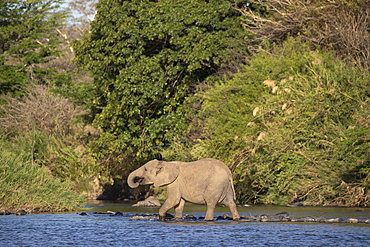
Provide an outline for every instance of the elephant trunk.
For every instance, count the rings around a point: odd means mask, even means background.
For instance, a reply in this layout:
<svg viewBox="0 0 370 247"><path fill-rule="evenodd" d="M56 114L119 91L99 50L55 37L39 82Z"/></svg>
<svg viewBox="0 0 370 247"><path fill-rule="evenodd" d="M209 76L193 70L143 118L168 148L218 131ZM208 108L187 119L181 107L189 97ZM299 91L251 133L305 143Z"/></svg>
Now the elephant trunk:
<svg viewBox="0 0 370 247"><path fill-rule="evenodd" d="M136 182L135 181L136 178L138 177L142 177L142 173L140 168L134 171L128 176L127 181L128 185L132 188L137 188L140 184L140 180Z"/></svg>

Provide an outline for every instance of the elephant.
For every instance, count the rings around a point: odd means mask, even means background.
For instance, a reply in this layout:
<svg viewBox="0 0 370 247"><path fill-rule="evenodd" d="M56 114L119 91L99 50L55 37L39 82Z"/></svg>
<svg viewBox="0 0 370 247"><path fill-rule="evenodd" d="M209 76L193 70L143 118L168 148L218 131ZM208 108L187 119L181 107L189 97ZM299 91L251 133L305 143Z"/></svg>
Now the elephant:
<svg viewBox="0 0 370 247"><path fill-rule="evenodd" d="M197 204L207 204L207 209L206 216L203 220L212 221L214 216L214 211L216 204L221 202L229 207L234 221L238 221L240 217L237 210L235 200L236 200L231 171L224 163L218 160L210 158L204 159L192 162L184 162L176 161L168 162L155 159L148 162L128 175L127 183L131 188L135 188L140 185L145 185L154 184L155 187L167 186L167 197L159 211L159 219L164 222L166 212L173 207L175 208L175 219L182 219L185 201Z"/></svg>

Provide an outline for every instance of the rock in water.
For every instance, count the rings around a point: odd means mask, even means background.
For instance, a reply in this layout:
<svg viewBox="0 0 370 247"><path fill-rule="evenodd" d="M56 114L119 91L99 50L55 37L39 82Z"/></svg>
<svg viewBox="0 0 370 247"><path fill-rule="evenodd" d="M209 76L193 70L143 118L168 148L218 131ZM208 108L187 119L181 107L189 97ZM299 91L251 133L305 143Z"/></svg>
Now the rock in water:
<svg viewBox="0 0 370 247"><path fill-rule="evenodd" d="M159 207L161 206L160 201L155 197L151 196L146 199L142 201L137 202L137 203L131 206L135 207Z"/></svg>
<svg viewBox="0 0 370 247"><path fill-rule="evenodd" d="M159 219L159 215L157 214L150 214L152 215L148 214L150 215L137 215L130 218L129 220L155 220ZM174 219L174 216L172 214L166 213L165 219L172 220Z"/></svg>
<svg viewBox="0 0 370 247"><path fill-rule="evenodd" d="M189 220L197 220L197 218L192 214L186 214L184 217L184 219Z"/></svg>
<svg viewBox="0 0 370 247"><path fill-rule="evenodd" d="M225 214L221 216L218 216L216 220L233 220L233 218L226 214Z"/></svg>
<svg viewBox="0 0 370 247"><path fill-rule="evenodd" d="M151 216L134 216L129 219L130 220L151 220L158 219L158 216L153 215Z"/></svg>
<svg viewBox="0 0 370 247"><path fill-rule="evenodd" d="M9 215L12 214L8 211L4 209L2 210L0 210L0 215Z"/></svg>
<svg viewBox="0 0 370 247"><path fill-rule="evenodd" d="M25 215L28 213L24 210L22 209L18 211L17 210L16 215Z"/></svg>

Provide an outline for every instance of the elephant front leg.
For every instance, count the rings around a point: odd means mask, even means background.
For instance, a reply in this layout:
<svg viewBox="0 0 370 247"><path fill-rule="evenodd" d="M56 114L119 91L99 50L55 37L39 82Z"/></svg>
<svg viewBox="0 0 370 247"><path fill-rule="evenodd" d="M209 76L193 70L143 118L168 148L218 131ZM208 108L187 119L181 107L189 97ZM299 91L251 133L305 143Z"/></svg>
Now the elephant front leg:
<svg viewBox="0 0 370 247"><path fill-rule="evenodd" d="M181 197L176 181L175 182L167 186L167 196L166 200L163 204L161 208L159 210L159 219L160 221L164 221L165 220L166 212L170 209L178 205L179 207L181 204ZM182 207L181 210L182 212Z"/></svg>
<svg viewBox="0 0 370 247"><path fill-rule="evenodd" d="M183 215L183 209L185 204L185 200L181 198L180 203L176 206L175 207L175 218L178 219L182 219Z"/></svg>
<svg viewBox="0 0 370 247"><path fill-rule="evenodd" d="M165 220L166 212L170 209L178 205L180 206L181 202L180 198L172 199L174 198L167 198L163 205L162 206L159 210L159 219L160 221L164 221ZM182 212L182 207L181 210Z"/></svg>

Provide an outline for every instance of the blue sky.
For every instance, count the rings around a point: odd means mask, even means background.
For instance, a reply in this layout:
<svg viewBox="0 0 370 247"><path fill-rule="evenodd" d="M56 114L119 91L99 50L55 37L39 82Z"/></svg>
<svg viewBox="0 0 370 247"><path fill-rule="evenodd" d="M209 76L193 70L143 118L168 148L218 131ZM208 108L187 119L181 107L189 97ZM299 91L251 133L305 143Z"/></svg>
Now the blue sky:
<svg viewBox="0 0 370 247"><path fill-rule="evenodd" d="M64 7L68 7L69 3L70 2L73 0L67 0L64 2L66 3L61 6Z"/></svg>

